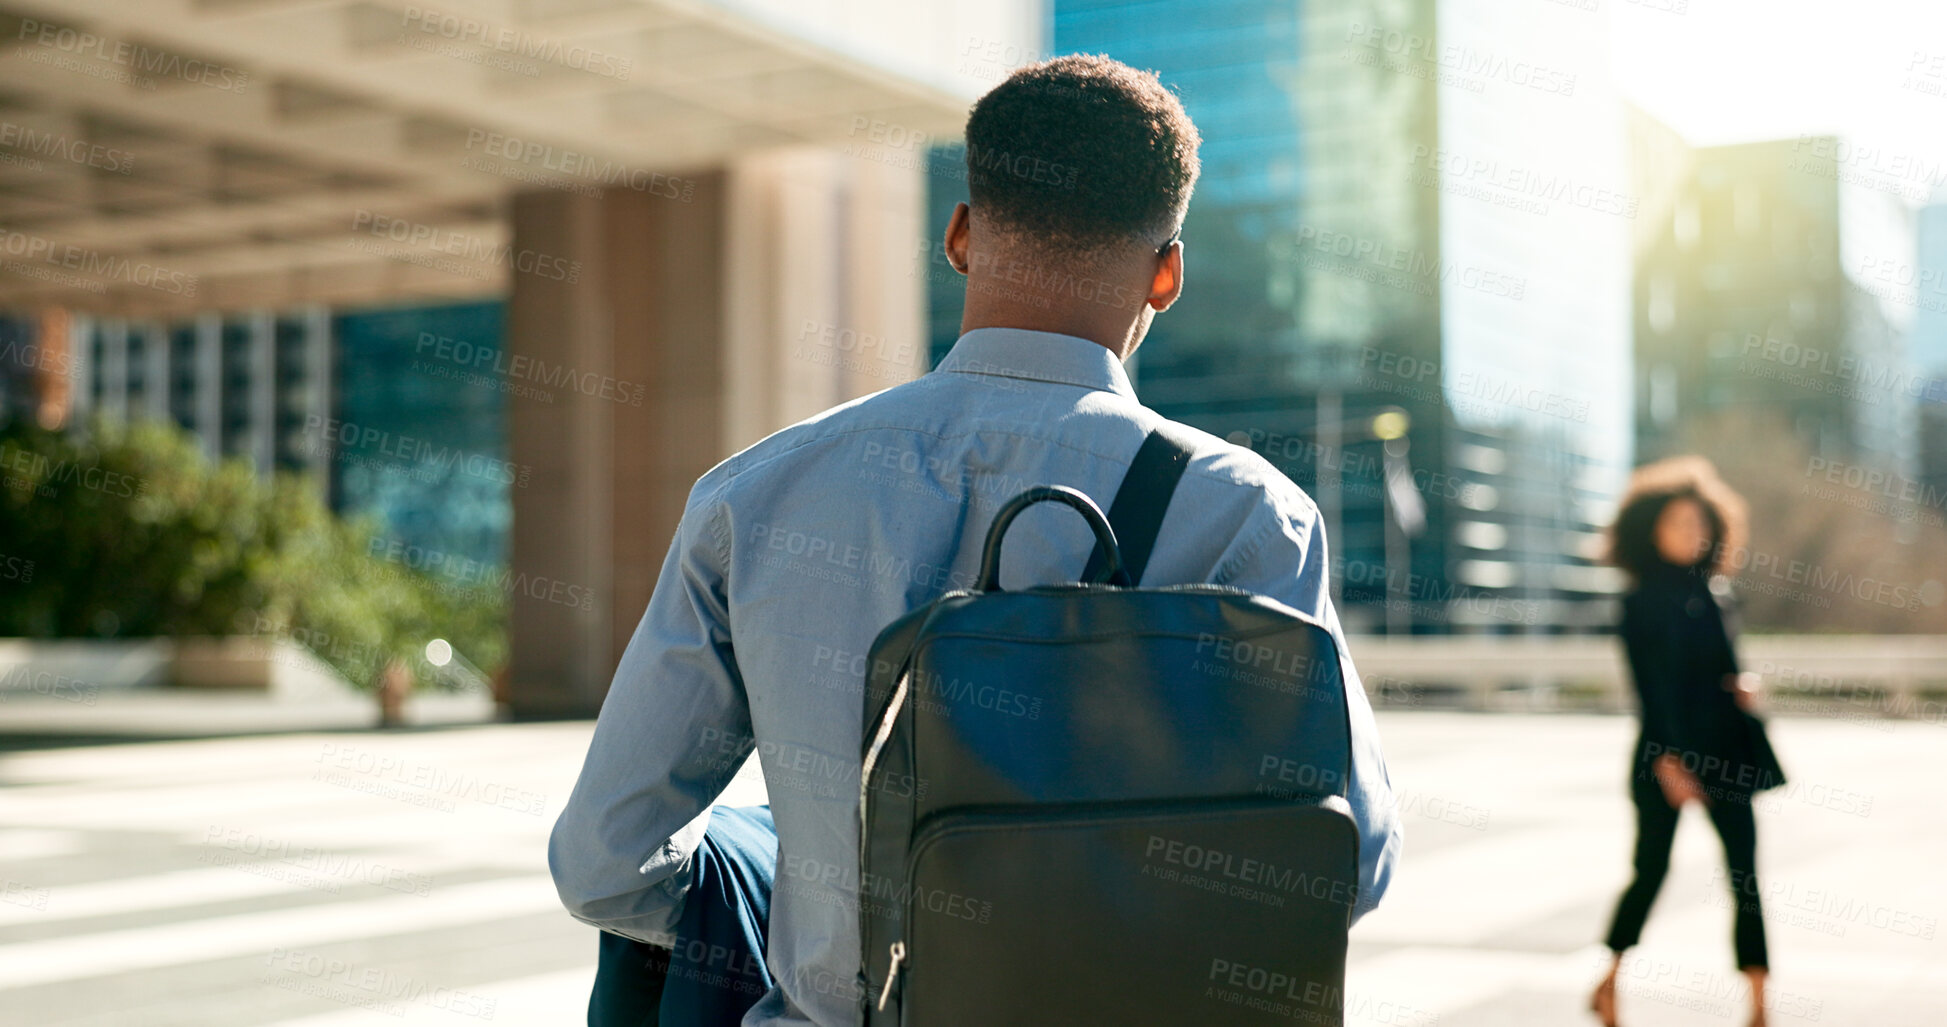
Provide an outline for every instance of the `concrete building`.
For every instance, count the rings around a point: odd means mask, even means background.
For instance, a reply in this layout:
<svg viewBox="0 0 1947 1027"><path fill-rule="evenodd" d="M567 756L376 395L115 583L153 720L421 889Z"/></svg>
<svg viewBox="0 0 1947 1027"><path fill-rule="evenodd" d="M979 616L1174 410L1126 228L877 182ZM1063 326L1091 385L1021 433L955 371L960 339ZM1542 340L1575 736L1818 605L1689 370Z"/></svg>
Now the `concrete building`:
<svg viewBox="0 0 1947 1027"><path fill-rule="evenodd" d="M76 424L93 414L116 419L143 418L172 421L196 436L210 457L242 457L264 474L276 470L317 471L326 463L317 447L306 444L305 423L331 414L335 373L329 312L319 305L292 310L205 311L191 317L172 320L77 315L72 319L68 348L73 391L68 417Z"/></svg>
<svg viewBox="0 0 1947 1027"><path fill-rule="evenodd" d="M1930 298L1918 282L1913 202L1897 181L1878 179L1855 165L1858 149L1841 138L1822 136L1694 148L1640 111L1631 116L1637 187L1647 198L1635 238L1636 445L1645 459L1681 450L1701 420L1725 411L1782 424L1816 457L1867 463L1910 477L1919 457L1917 402L1928 381L1909 357L1908 338Z"/></svg>
<svg viewBox="0 0 1947 1027"><path fill-rule="evenodd" d="M214 452L249 453L261 468L284 461L289 423L332 405L316 362L332 349L319 310L504 298L505 348L483 388L506 389L507 461L532 468L529 487L514 490L510 558L516 581L569 583L592 604L551 603L547 586L512 594L513 704L522 716L592 714L645 603L691 481L727 453L811 412L923 371L922 293L913 243L922 223L921 168L896 140L951 137L984 82L968 55L1042 46L1042 9L1024 0L909 5L888 0L720 3L703 0L459 0L434 7L392 1L6 0L0 29L0 311L59 328L63 371L35 367L35 409L56 424L91 409L113 416L171 416L196 426ZM63 389L100 371L100 391Z"/></svg>

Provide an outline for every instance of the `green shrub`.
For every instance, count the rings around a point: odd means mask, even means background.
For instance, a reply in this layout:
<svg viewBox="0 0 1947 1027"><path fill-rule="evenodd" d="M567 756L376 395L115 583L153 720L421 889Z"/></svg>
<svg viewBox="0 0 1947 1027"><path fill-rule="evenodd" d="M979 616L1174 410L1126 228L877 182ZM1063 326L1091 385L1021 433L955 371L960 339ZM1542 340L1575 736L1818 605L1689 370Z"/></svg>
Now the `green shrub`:
<svg viewBox="0 0 1947 1027"><path fill-rule="evenodd" d="M17 422L0 428L0 637L81 638L276 634L305 644L353 683L370 688L384 664L395 657L424 672L423 647L430 638L443 637L490 675L506 660L506 597L494 587L461 588L368 554L375 523L337 518L326 508L315 481L283 472L262 481L243 460L208 461L192 438L168 423L95 424L83 439Z"/></svg>

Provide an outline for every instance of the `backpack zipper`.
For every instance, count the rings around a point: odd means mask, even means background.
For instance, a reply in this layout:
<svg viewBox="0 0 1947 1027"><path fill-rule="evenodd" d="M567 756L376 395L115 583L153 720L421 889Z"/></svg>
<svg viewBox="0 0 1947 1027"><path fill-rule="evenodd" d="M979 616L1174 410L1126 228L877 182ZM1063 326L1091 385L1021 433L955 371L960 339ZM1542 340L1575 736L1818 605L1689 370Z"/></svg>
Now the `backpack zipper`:
<svg viewBox="0 0 1947 1027"><path fill-rule="evenodd" d="M885 1011L906 956L906 948L903 941L895 941L889 946L890 961L887 978L877 1003L877 1010Z"/></svg>
<svg viewBox="0 0 1947 1027"><path fill-rule="evenodd" d="M901 671L870 746L861 762L859 806L860 840L859 864L863 882L863 870L866 862L867 828L867 805L871 775L881 753L888 741L909 689L911 666L910 658ZM878 1002L878 1009L884 1012L905 955L904 941L894 941L890 948L891 960L887 977Z"/></svg>
<svg viewBox="0 0 1947 1027"><path fill-rule="evenodd" d="M911 666L909 662L901 671L894 690L861 765L859 813L861 833L861 867L863 862L867 823L866 805L869 793L869 781L880 754L888 740L909 688Z"/></svg>

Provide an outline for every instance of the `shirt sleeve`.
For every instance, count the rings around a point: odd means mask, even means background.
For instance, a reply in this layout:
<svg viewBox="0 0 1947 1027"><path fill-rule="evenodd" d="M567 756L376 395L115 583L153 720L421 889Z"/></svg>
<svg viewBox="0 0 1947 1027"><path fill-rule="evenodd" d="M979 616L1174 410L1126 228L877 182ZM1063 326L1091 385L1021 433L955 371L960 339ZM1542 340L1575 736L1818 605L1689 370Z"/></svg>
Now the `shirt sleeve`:
<svg viewBox="0 0 1947 1027"><path fill-rule="evenodd" d="M1348 712L1351 760L1346 796L1360 835L1360 879L1354 921L1380 904L1403 845L1403 834L1372 711L1351 656L1330 594L1327 543L1314 505L1289 485L1294 496L1281 498L1275 490L1253 514L1217 571L1216 581L1268 596L1318 620L1329 632L1337 649Z"/></svg>
<svg viewBox="0 0 1947 1027"><path fill-rule="evenodd" d="M552 832L548 852L550 870L562 902L574 917L607 931L649 943L668 945L692 878L692 858L709 822L709 810L752 748L749 709L728 626L724 569L728 564L728 531L720 506L699 499L700 483L684 514L644 616L622 657L600 713L580 776Z"/></svg>

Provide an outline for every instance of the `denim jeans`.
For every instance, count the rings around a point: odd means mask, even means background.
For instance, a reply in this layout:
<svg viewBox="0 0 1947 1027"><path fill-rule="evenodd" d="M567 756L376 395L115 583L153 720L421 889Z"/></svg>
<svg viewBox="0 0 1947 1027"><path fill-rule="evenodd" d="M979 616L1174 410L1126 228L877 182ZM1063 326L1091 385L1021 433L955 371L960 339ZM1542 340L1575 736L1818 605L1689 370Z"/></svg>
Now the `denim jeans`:
<svg viewBox="0 0 1947 1027"><path fill-rule="evenodd" d="M666 949L605 932L601 935L598 968L588 1013L589 1027L734 1027L773 984L764 956L777 851L777 838L769 806L744 808L715 808L703 841L696 850L693 881L675 930L676 945Z"/></svg>

